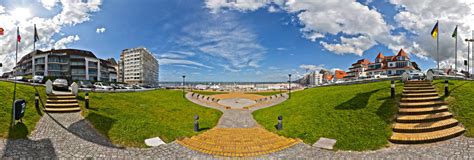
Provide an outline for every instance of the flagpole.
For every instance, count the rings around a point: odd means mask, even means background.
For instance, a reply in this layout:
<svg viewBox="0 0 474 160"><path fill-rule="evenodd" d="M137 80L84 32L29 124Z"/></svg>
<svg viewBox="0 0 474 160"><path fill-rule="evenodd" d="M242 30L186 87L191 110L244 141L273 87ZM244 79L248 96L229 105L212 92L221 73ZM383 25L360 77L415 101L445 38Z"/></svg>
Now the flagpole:
<svg viewBox="0 0 474 160"><path fill-rule="evenodd" d="M16 45L15 60L13 73L14 81L14 87L12 103L12 123L11 127L13 128L15 124L15 104L14 104L16 97L16 81L17 63L18 44L19 27L17 27L17 36Z"/></svg>
<svg viewBox="0 0 474 160"><path fill-rule="evenodd" d="M457 42L458 38L457 29L457 25L455 31L456 29L455 33L456 31L456 36L455 39L456 37L455 42L455 70L457 73Z"/></svg>
<svg viewBox="0 0 474 160"><path fill-rule="evenodd" d="M34 24L34 36L33 34L34 38L33 49L32 62L32 66L33 64L32 69L33 69L32 74L33 77L32 78L33 83L35 86L35 77L34 79L36 70L35 64L36 66L35 62L36 48L35 49L36 37L36 24Z"/></svg>
<svg viewBox="0 0 474 160"><path fill-rule="evenodd" d="M438 27L438 31L436 32L438 32L436 36L437 40L437 62L438 76L439 76L441 71L440 70L439 62L440 64L439 50L439 24L437 21L438 26L436 27Z"/></svg>

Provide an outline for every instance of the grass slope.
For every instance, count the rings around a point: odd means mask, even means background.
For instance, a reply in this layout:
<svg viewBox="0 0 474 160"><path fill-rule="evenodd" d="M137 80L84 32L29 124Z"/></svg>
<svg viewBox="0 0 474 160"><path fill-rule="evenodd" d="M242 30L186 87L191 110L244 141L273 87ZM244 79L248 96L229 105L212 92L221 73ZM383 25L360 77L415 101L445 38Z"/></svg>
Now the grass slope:
<svg viewBox="0 0 474 160"><path fill-rule="evenodd" d="M12 97L14 87L13 83L9 82L0 81L0 98L1 96L0 105L1 106L0 113L0 138L9 138L11 139L26 138L31 131L33 131L37 122L41 117L42 114L41 111L35 108L34 98L35 90L33 86L17 84L17 90L16 99L25 99L27 104L26 111L23 119L23 123L17 123L11 130L12 108ZM46 98L44 87L37 87L38 90L44 102Z"/></svg>
<svg viewBox="0 0 474 160"><path fill-rule="evenodd" d="M113 143L129 147L145 147L144 140L153 137L159 137L166 142L172 142L173 140L185 137L189 137L196 134L193 130L193 120L194 114L200 115L200 128L207 129L214 127L217 123L222 113L220 111L199 106L183 98L181 90L156 90L152 91L123 93L94 93L90 94L90 101L91 109L83 114L100 132L108 137ZM79 98L82 101L84 97L82 93Z"/></svg>
<svg viewBox="0 0 474 160"><path fill-rule="evenodd" d="M449 107L450 111L454 113L454 118L460 121L466 129L465 136L474 137L474 97L474 81L469 81L449 80L449 92L450 92L449 96L444 96L444 81L439 80L434 82L435 85L437 85L439 94L445 98L445 100L449 102Z"/></svg>
<svg viewBox="0 0 474 160"><path fill-rule="evenodd" d="M253 114L256 120L267 129L269 130L288 137L300 138L306 143L311 144L315 143L320 137L332 138L338 140L334 148L342 150L371 150L380 148L387 144L387 140L391 134L391 121L397 112L397 102L390 98L390 81L344 86L333 86L313 88L298 92L294 92L291 99L284 102L276 106L256 111ZM277 131L275 127L278 115L283 115L283 130ZM397 83L397 97L399 98L401 94L401 83Z"/></svg>

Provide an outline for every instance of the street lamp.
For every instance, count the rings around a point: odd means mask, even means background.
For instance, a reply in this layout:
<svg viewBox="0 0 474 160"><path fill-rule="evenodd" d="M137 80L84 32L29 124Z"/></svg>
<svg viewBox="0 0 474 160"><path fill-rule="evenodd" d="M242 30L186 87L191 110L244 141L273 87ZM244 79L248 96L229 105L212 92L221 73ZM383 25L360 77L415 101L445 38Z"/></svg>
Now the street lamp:
<svg viewBox="0 0 474 160"><path fill-rule="evenodd" d="M291 97L291 74L288 74L289 79L288 84L289 82L289 88L288 86L289 92L289 98L288 99L292 98Z"/></svg>
<svg viewBox="0 0 474 160"><path fill-rule="evenodd" d="M182 89L183 98L185 98L185 87L184 89L185 85L185 77L187 76L184 75L182 76L183 80L183 84L182 82L183 86Z"/></svg>

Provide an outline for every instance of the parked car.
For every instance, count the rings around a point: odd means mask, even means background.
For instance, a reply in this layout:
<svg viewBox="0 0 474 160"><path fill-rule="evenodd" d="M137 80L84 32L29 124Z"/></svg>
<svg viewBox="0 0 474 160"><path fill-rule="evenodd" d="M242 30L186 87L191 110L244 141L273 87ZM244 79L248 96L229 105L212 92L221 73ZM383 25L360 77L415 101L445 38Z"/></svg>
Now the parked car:
<svg viewBox="0 0 474 160"><path fill-rule="evenodd" d="M421 80L425 78L425 74L419 71L415 71L408 73L409 75L409 79L416 79Z"/></svg>
<svg viewBox="0 0 474 160"><path fill-rule="evenodd" d="M388 78L388 75L384 73L379 73L381 74L375 74L373 77L377 79L380 78Z"/></svg>
<svg viewBox="0 0 474 160"><path fill-rule="evenodd" d="M95 86L89 81L79 81L78 84L80 88L95 88Z"/></svg>
<svg viewBox="0 0 474 160"><path fill-rule="evenodd" d="M28 82L37 83L42 83L43 82L44 76L33 76L33 78L28 80Z"/></svg>
<svg viewBox="0 0 474 160"><path fill-rule="evenodd" d="M12 77L8 78L8 80L17 81L25 81L25 78L22 76L15 76L17 77Z"/></svg>
<svg viewBox="0 0 474 160"><path fill-rule="evenodd" d="M51 85L53 85L53 89L58 90L68 90L68 81L65 79L58 79L54 80L53 84Z"/></svg>
<svg viewBox="0 0 474 160"><path fill-rule="evenodd" d="M110 86L103 82L97 82L95 83L94 84L95 88L98 89L111 90L114 88Z"/></svg>

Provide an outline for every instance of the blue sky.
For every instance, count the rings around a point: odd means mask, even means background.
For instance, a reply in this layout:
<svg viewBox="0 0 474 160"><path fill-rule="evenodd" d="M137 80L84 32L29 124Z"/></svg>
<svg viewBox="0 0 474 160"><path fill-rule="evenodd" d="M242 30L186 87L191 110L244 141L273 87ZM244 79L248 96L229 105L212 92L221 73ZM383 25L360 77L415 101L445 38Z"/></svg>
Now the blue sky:
<svg viewBox="0 0 474 160"><path fill-rule="evenodd" d="M123 49L143 46L150 50L160 60L160 81L179 81L182 74L186 75L189 81L285 81L288 73L301 76L309 69L340 69L345 70L358 59L367 58L373 61L378 52L391 56L402 47L411 54L411 58L419 64L423 70L437 66L427 48L410 46L430 34L431 21L419 28L404 26L401 19L394 18L401 12L410 12L410 6L387 1L356 1L359 10L365 11L371 15L375 13L381 15L382 25L387 26L386 36L361 29L349 29L332 31L332 28L324 28L326 24L330 25L332 21L311 26L311 20L302 18L302 12L310 12L312 8L295 9L298 2L292 3L278 0L263 3L250 2L243 7L238 5L239 1L234 5L211 5L220 0L138 0L132 1L114 0L108 1L92 0L97 2L98 10L92 9L83 11L87 19L79 19L73 24L59 23L60 29L54 32L43 31L48 37L40 42L39 48L46 49L56 46L89 50L95 53L98 57L105 58L113 57L117 59ZM48 10L47 2L32 0L7 0L0 3L4 8L4 15L14 8L22 7L30 10L32 17L50 18L62 13L67 4L54 0L46 0L53 4ZM358 38L369 39L365 47L350 43L344 46L343 38L349 39ZM350 19L363 19L349 14L342 17L341 25L351 26ZM403 36L403 41L395 44L386 38L392 36ZM309 38L307 33L321 33L324 35L315 39ZM362 52L351 53L346 50L361 48ZM70 41L65 41L63 45L56 45L62 39L66 39L70 36ZM12 24L24 25L33 19ZM336 47L331 49L321 43L332 45ZM37 28L43 33L41 24ZM104 28L103 32L98 32L99 28ZM446 61L453 57L447 56ZM427 30L420 33L422 29Z"/></svg>

